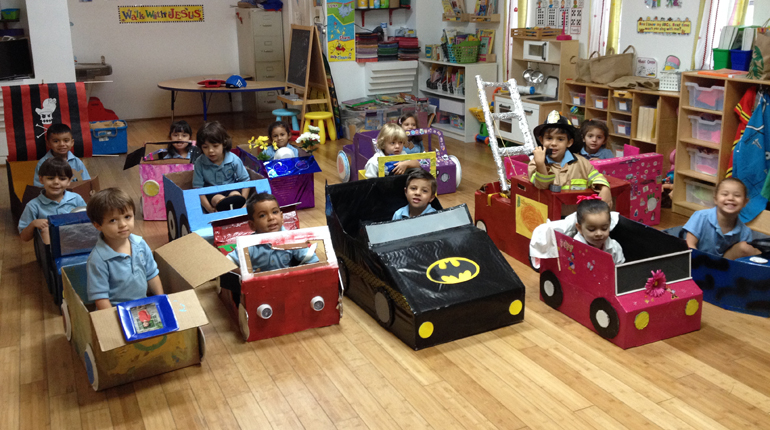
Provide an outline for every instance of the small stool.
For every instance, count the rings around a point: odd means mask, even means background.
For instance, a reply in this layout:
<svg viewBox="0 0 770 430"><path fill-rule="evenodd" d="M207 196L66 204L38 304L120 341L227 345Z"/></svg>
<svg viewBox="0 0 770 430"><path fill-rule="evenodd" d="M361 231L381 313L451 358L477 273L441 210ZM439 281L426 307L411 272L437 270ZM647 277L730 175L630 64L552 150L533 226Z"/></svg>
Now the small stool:
<svg viewBox="0 0 770 430"><path fill-rule="evenodd" d="M332 113L324 111L315 111L313 112L306 112L304 118L304 126L303 133L308 131L312 121L316 121L316 125L319 129L320 143L325 145L326 139L326 133L324 123L324 119L326 122L326 129L327 127L330 140L337 140L337 135Z"/></svg>
<svg viewBox="0 0 770 430"><path fill-rule="evenodd" d="M299 110L289 109L276 109L272 111L272 114L276 116L276 121L282 121L282 117L286 116L287 117L291 117L291 124L292 130L299 130L299 126L298 122L297 117L299 113Z"/></svg>

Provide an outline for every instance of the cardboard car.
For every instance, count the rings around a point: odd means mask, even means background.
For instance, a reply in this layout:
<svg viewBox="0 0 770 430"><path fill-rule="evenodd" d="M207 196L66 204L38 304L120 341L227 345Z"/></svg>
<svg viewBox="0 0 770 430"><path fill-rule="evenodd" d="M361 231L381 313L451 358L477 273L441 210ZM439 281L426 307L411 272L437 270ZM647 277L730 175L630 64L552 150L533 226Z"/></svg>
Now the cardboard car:
<svg viewBox="0 0 770 430"><path fill-rule="evenodd" d="M525 292L524 286L494 244L485 233L474 227L466 205L443 210L437 198L431 204L438 212L408 219L391 221L394 212L408 203L403 193L407 177L400 175L326 186L326 216L346 295L384 327L413 349L421 349L523 321Z"/></svg>
<svg viewBox="0 0 770 430"><path fill-rule="evenodd" d="M140 204L143 220L166 220L167 216L164 184L163 179L164 174L186 171L192 171L195 158L200 154L194 145L191 149L190 159L172 159L160 158L160 154L167 149L170 142L147 142L144 146L127 155L123 170L131 168L138 165L139 167L141 197Z"/></svg>
<svg viewBox="0 0 770 430"><path fill-rule="evenodd" d="M248 225L248 214L219 220L211 222L213 234L213 245L225 255L236 249L236 241L238 237L253 235L254 233ZM294 230L299 229L299 218L296 211L296 205L280 206L283 216L285 230Z"/></svg>
<svg viewBox="0 0 770 430"><path fill-rule="evenodd" d="M703 294L691 277L690 250L683 242L662 232L621 216L610 236L619 242L626 258L624 264L615 264L610 254L555 231L556 242L558 247L558 258L544 258L540 260L540 297L543 302L573 319L621 348L625 349L676 336L700 329ZM662 283L660 274L666 277Z"/></svg>
<svg viewBox="0 0 770 430"><path fill-rule="evenodd" d="M197 235L188 235L157 249L154 253L164 290L168 297L178 324L178 331L131 342L126 341L115 307L103 310L94 310L87 297L87 275L85 263L62 268L64 299L61 306L66 336L83 362L91 385L97 391L200 363L205 356L205 339L199 327L209 322L199 302L194 289L212 279L235 268L234 264Z"/></svg>
<svg viewBox="0 0 770 430"><path fill-rule="evenodd" d="M337 261L327 226L237 237L241 276L226 274L221 277L219 295L233 319L239 322L241 333L245 341L255 341L309 329L338 324L342 313L341 295ZM259 244L270 244L275 248L305 248L310 243L314 244L320 262L276 270L254 273L248 253L248 247Z"/></svg>
<svg viewBox="0 0 770 430"><path fill-rule="evenodd" d="M62 267L85 263L98 238L99 233L90 221L86 213L82 211L70 214L54 215L48 217L49 225L50 245L44 244L38 229L35 231L34 244L37 260L44 274L48 289L51 294L56 305L60 305L63 297L63 286L61 272Z"/></svg>
<svg viewBox="0 0 770 430"><path fill-rule="evenodd" d="M447 154L443 134L440 130L430 128L407 131L407 136L411 137L416 135L427 136L427 146L427 152L435 152L436 165L437 195L455 192L461 181L462 177L461 166L457 157ZM358 172L364 170L367 161L378 151L376 141L379 131L375 130L358 133L354 136L353 144L344 146L342 151L338 152L337 161L338 174L342 182L354 181L361 178ZM437 147L433 148L432 141L433 136L438 140Z"/></svg>
<svg viewBox="0 0 770 430"><path fill-rule="evenodd" d="M515 157L505 157L506 171L510 183L511 197L501 192L500 182L487 183L475 192L475 225L486 232L499 249L521 262L529 265L529 243L535 228L549 219L554 220L560 219L576 210L578 196L595 194L592 190L555 192L538 189L527 177L526 164L510 162ZM614 202L614 210L625 216L629 216L630 192L629 183L613 177L607 177Z"/></svg>
<svg viewBox="0 0 770 430"><path fill-rule="evenodd" d="M248 145L242 145L232 151L236 155L243 161L244 166L250 168L269 180L270 187L280 206L296 204L298 209L310 208L315 207L314 184L314 173L322 172L314 156L308 154L300 148L300 154L306 154L299 157L265 161L257 159L257 152L250 152Z"/></svg>
<svg viewBox="0 0 770 430"><path fill-rule="evenodd" d="M35 170L38 160L23 161L7 162L6 166L9 188L9 195L13 220L16 226L28 202L37 197L43 189L39 187L34 186L34 176ZM98 176L88 180L78 180L71 183L67 190L79 194L87 203L92 195L100 189ZM80 172L74 172L74 179L79 178Z"/></svg>
<svg viewBox="0 0 770 430"><path fill-rule="evenodd" d="M200 196L228 192L245 188L250 188L253 193L270 192L270 186L267 180L253 170L247 168L251 181L195 189L192 187L193 171L184 171L165 174L163 178L165 193L165 205L169 242L196 231L204 238L212 239L210 223L218 220L246 214L248 210L244 207L223 212L205 213L200 200Z"/></svg>
<svg viewBox="0 0 770 430"><path fill-rule="evenodd" d="M692 273L693 279L702 290L705 301L728 310L767 318L770 317L770 253L770 246L765 235L754 231L754 240L751 244L762 251L761 256L745 257L734 260L726 259L718 255L711 254L694 249L692 251ZM684 238L682 227L674 227L665 231L675 236Z"/></svg>
<svg viewBox="0 0 770 430"><path fill-rule="evenodd" d="M608 177L614 177L630 183L630 204L628 217L633 220L650 226L659 224L661 204L663 155L656 153L644 153L602 160L590 160L596 170ZM628 145L629 148L635 148Z"/></svg>

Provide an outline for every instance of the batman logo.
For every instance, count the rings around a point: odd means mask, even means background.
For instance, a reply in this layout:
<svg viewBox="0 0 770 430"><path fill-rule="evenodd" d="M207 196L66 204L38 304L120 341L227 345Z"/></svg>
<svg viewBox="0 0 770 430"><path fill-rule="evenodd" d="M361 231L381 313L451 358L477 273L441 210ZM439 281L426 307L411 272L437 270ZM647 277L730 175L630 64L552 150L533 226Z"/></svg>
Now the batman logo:
<svg viewBox="0 0 770 430"><path fill-rule="evenodd" d="M480 269L477 263L466 258L458 257L451 257L436 261L428 267L426 274L427 278L434 282L445 284L456 284L465 282L476 277L479 273Z"/></svg>

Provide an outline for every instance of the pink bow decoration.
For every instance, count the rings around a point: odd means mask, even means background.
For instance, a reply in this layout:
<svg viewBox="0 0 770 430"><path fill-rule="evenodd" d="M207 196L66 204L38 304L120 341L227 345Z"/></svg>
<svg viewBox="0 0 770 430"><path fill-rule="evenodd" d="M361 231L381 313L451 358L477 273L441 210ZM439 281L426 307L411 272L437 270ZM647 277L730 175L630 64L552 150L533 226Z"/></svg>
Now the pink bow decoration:
<svg viewBox="0 0 770 430"><path fill-rule="evenodd" d="M588 200L599 200L602 198L597 194L594 194L590 195L581 195L577 197L577 202L578 204L583 201Z"/></svg>

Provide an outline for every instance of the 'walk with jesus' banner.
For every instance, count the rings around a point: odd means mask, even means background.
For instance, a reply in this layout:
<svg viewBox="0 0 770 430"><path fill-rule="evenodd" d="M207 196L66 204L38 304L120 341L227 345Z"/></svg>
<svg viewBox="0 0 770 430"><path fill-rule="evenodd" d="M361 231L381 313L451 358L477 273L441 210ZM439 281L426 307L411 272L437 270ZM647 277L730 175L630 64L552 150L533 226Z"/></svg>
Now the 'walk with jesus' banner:
<svg viewBox="0 0 770 430"><path fill-rule="evenodd" d="M52 123L62 123L70 126L75 144L71 151L78 157L90 157L92 153L91 133L88 118L88 106L84 83L54 83L49 84L2 87L6 133L9 153L8 161L38 160L46 154L45 133Z"/></svg>

